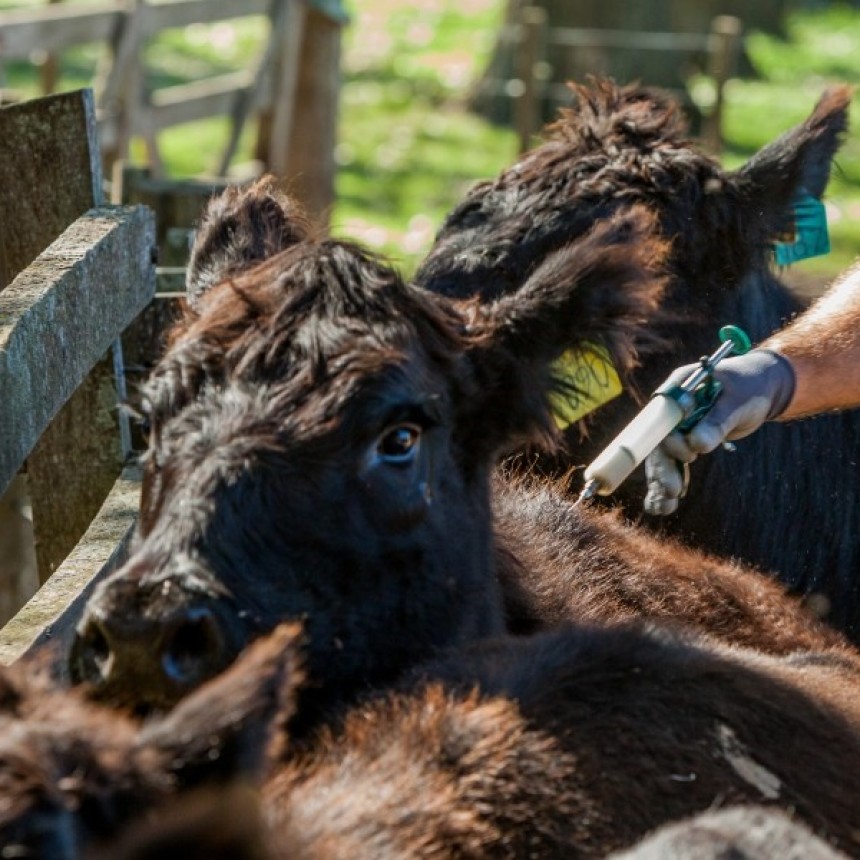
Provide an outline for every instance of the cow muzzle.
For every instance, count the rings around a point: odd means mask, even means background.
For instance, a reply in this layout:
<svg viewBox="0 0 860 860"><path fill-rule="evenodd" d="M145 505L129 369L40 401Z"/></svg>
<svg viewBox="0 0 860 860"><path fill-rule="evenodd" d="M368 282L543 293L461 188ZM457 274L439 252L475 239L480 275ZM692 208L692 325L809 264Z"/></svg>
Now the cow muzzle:
<svg viewBox="0 0 860 860"><path fill-rule="evenodd" d="M77 627L69 659L69 671L73 683L86 685L93 698L142 714L171 707L188 692L226 668L238 652L228 620L214 602L200 602L174 609L167 617L156 620L124 617L101 612L97 606L88 608Z"/></svg>

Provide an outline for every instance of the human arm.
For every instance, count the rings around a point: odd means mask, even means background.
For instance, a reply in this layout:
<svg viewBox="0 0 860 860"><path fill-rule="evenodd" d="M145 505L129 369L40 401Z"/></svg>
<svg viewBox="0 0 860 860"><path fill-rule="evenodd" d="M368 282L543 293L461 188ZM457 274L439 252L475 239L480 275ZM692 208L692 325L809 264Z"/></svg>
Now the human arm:
<svg viewBox="0 0 860 860"><path fill-rule="evenodd" d="M644 509L653 514L668 514L674 511L684 490L684 481L678 465L692 462L699 454L711 452L725 442L747 436L769 420L784 421L826 411L860 406L860 265L856 265L836 281L822 297L788 326L745 355L724 360L713 373L724 388L712 410L688 433L673 433L647 458L645 464L648 490ZM681 381L696 365L689 365L673 373L669 380Z"/></svg>
<svg viewBox="0 0 860 860"><path fill-rule="evenodd" d="M762 345L786 357L794 368L796 383L793 397L775 420L784 421L828 411L860 406L860 262L843 275L804 313L788 326L765 341Z"/></svg>

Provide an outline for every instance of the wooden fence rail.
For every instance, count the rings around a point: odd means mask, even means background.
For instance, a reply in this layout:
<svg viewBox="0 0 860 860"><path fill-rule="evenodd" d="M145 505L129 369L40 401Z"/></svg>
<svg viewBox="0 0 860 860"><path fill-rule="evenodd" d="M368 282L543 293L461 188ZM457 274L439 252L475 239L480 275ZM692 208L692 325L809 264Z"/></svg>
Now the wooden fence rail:
<svg viewBox="0 0 860 860"><path fill-rule="evenodd" d="M69 6L53 5L0 12L0 55L4 60L15 59L28 59L36 52L56 52L72 46L92 42L107 42L119 26L125 13L125 4L116 2L84 6Z"/></svg>
<svg viewBox="0 0 860 860"><path fill-rule="evenodd" d="M223 176L235 154L242 128L253 115L259 119L255 153L264 168L283 175L313 176L313 183L299 181L299 195L312 214L324 218L333 203L335 124L338 98L341 30L347 19L336 0L175 0L155 3L139 0L92 5L58 3L24 10L0 11L0 62L60 52L73 46L95 42L105 44L106 58L92 84L96 99L97 128L105 172L111 172L114 162L126 160L131 139L138 136L145 141L149 166L156 177L165 173L158 137L165 128L215 116L228 116L230 123L229 139L211 172ZM167 30L251 16L266 16L269 28L254 65L190 82L155 88L150 85L144 50L150 41ZM300 135L294 124L297 103L309 105L313 110L304 111ZM306 68L313 51L311 75ZM309 138L312 148L302 145Z"/></svg>
<svg viewBox="0 0 860 860"><path fill-rule="evenodd" d="M72 631L75 601L118 559L137 512L137 481L127 468L128 440L118 407L123 385L122 334L151 301L155 290L155 226L152 212L143 206L107 206L103 200L94 103L91 91L80 91L0 108L0 411L0 492L23 475L27 479L42 587L0 632L0 660L8 663L40 642L61 640Z"/></svg>
<svg viewBox="0 0 860 860"><path fill-rule="evenodd" d="M81 5L52 2L40 8L0 11L0 62L59 53L75 45L98 42L106 48L92 88L0 108L0 625L0 661L6 663L47 642L65 644L93 584L122 560L138 510L139 480L130 455L134 437L119 408L131 362L134 374L146 373L177 300L175 294L156 297L156 257L179 273L187 256L187 235L206 199L224 183L244 124L257 118L256 156L263 168L287 177L292 191L317 218L324 221L334 197L334 145L343 16L339 0L130 0ZM166 29L253 15L266 15L268 30L253 66L191 83L154 89L148 83L144 47ZM174 181L165 177L157 139L161 129L216 114L229 117L230 135L212 179ZM4 521L10 510L20 527L22 499L31 507L29 545L35 552L38 592L29 577L16 577L24 565L4 541ZM124 159L133 136L145 139L150 161L144 170L129 169ZM102 199L106 170L111 176L111 206ZM169 279L168 288L182 288L182 275Z"/></svg>
<svg viewBox="0 0 860 860"><path fill-rule="evenodd" d="M713 83L714 102L706 113L700 135L707 147L717 153L721 146L721 129L725 84L736 71L743 25L737 17L721 15L714 18L709 31L700 33L631 31L587 28L549 27L544 8L527 6L521 11L518 22L503 27L499 39L514 46L514 79L483 81L483 88L514 98L513 122L522 152L533 144L533 136L541 127L547 102L554 108L570 101L570 93L549 60L553 50L582 54L579 66L590 73L613 75L613 57L622 52L669 52L677 56L679 67L689 63L690 56L699 55L705 57L700 72ZM677 94L682 102L688 97L679 90ZM654 83L643 79L643 84Z"/></svg>

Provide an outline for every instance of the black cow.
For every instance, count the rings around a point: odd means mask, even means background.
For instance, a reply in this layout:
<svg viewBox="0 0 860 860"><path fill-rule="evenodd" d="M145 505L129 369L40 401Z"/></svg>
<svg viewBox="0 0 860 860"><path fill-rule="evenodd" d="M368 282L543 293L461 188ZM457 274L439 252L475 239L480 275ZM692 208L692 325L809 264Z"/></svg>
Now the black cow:
<svg viewBox="0 0 860 860"><path fill-rule="evenodd" d="M828 654L776 657L710 643L702 637L676 637L641 624L614 628L563 628L530 637L507 637L462 648L449 658L426 666L398 687L363 701L310 742L286 733L302 676L294 629L282 629L249 647L234 666L186 697L166 716L154 716L142 724L37 679L28 665L0 670L0 843L6 856L45 860L240 857L244 860L333 860L346 857L515 860L522 857L597 858L630 845L666 822L699 814L719 804L754 804L790 812L796 821L854 857L860 850L860 675L856 664ZM722 843L732 857L756 844L754 834L732 832L722 825Z"/></svg>
<svg viewBox="0 0 860 860"><path fill-rule="evenodd" d="M613 211L637 202L652 211L671 246L668 284L660 304L638 322L660 347L645 354L627 389L647 397L674 368L715 350L718 329L727 322L742 326L755 343L782 326L803 304L774 273L774 246L792 231L796 201L817 201L825 191L834 157L846 129L851 90L845 85L828 89L805 121L759 151L740 170L728 171L688 141L682 114L671 99L655 90L600 81L573 88L574 102L548 130L547 140L493 180L477 184L448 216L415 279L426 288L453 297L479 296L484 302L515 293L534 265ZM817 595L816 604L833 624L860 638L860 532L860 413L855 411L769 426L737 444L735 453L721 450L693 464L689 494L670 518L643 518L651 527L680 536L687 543L773 571L796 592ZM631 392L598 409L591 422L575 422L567 431L567 449L561 457L539 461L543 470L564 472L587 464L636 413L642 404ZM646 493L641 469L614 496L637 519ZM581 489L582 477L572 476L572 491ZM587 439L581 435L586 423L592 424Z"/></svg>
<svg viewBox="0 0 860 860"><path fill-rule="evenodd" d="M196 255L195 271L208 259L228 260L233 276L204 292L177 331L145 391L150 433L138 535L129 561L95 590L71 656L72 676L90 682L97 697L136 709L168 707L199 682L224 668L249 641L285 619L303 620L308 638L308 672L314 683L303 692L302 717L312 721L320 709L396 680L405 671L440 652L504 631L529 632L568 621L603 622L650 616L698 627L731 642L782 654L803 648L846 648L840 637L814 621L767 578L652 537L597 511L576 511L558 488L490 478L498 456L529 438L552 442L556 434L547 397L553 388L550 364L577 330L587 343L605 342L622 365L630 355L630 332L660 297L663 248L645 212L619 213L544 260L515 295L491 303L457 302L404 284L393 270L350 242L306 239L283 204L283 227L262 244L241 238L244 227L257 232L260 212L275 213L271 188L265 182L218 201L199 241L213 253ZM287 248L242 272L237 257L253 263L283 242Z"/></svg>

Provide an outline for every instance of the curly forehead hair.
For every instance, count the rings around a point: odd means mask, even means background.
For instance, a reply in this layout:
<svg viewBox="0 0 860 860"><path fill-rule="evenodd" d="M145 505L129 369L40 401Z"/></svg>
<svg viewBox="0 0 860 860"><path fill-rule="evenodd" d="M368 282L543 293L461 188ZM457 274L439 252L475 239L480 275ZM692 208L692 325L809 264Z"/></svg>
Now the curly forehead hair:
<svg viewBox="0 0 860 860"><path fill-rule="evenodd" d="M677 102L667 92L633 84L619 87L607 80L596 80L587 85L572 83L567 84L573 98L573 106L562 108L559 112L560 119L547 128L547 137L563 139L568 145L575 146L578 142L591 148L598 143L609 151L630 142L640 146L677 149L689 147L690 143L687 121Z"/></svg>
<svg viewBox="0 0 860 860"><path fill-rule="evenodd" d="M430 294L404 283L398 273L378 256L350 241L328 239L317 242L301 242L207 290L170 333L167 351L143 389L145 410L152 426L167 418L195 399L202 388L232 381L283 383L299 373L317 383L331 373L332 357L361 352L372 342L377 353L397 350L417 341L435 359L448 363L461 348L462 321L451 307Z"/></svg>
<svg viewBox="0 0 860 860"><path fill-rule="evenodd" d="M618 87L610 81L603 80L584 85L569 83L574 105L559 110L559 119L547 128L545 145L523 159L523 173L554 171L556 157L563 158L557 169L569 185L567 192L582 200L612 197L634 200L658 190L677 195L684 188L699 188L709 177L718 178L724 173L718 162L696 147L689 137L687 122L679 106L667 93L634 84Z"/></svg>

